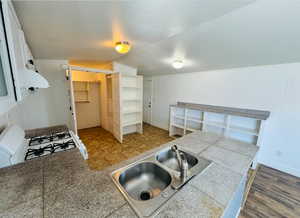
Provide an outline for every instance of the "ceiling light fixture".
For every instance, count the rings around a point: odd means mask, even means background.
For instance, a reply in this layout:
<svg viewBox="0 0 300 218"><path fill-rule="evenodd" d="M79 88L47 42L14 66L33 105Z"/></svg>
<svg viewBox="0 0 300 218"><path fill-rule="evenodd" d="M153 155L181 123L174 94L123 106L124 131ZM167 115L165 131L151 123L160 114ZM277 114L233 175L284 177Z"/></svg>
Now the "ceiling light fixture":
<svg viewBox="0 0 300 218"><path fill-rule="evenodd" d="M183 61L179 60L177 60L173 61L173 64L172 64L175 69L179 69L183 67Z"/></svg>
<svg viewBox="0 0 300 218"><path fill-rule="evenodd" d="M115 44L115 49L118 53L123 54L125 54L129 52L131 47L129 42L127 41L120 41Z"/></svg>

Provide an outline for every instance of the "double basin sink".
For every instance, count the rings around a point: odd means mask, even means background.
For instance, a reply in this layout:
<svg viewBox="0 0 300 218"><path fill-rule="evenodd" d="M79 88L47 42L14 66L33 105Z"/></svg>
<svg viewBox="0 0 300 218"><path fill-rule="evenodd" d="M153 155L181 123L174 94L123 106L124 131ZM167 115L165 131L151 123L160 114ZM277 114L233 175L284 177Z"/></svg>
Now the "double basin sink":
<svg viewBox="0 0 300 218"><path fill-rule="evenodd" d="M114 182L131 206L140 217L148 217L157 214L162 205L168 201L176 192L196 175L202 172L211 162L197 155L179 148L179 151L182 152L187 160L188 166L187 179L183 181L180 175L180 169L176 154L170 147L161 150L156 153L144 158L129 165L112 172L111 176Z"/></svg>

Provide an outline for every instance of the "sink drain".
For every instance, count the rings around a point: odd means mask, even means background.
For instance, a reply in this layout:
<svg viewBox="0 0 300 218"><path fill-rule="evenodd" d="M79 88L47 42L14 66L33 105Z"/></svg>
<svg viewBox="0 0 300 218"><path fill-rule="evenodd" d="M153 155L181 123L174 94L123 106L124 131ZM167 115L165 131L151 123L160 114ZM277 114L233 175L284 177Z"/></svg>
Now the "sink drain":
<svg viewBox="0 0 300 218"><path fill-rule="evenodd" d="M148 191L144 191L140 193L140 199L144 201L147 200L149 200L151 197L151 193Z"/></svg>

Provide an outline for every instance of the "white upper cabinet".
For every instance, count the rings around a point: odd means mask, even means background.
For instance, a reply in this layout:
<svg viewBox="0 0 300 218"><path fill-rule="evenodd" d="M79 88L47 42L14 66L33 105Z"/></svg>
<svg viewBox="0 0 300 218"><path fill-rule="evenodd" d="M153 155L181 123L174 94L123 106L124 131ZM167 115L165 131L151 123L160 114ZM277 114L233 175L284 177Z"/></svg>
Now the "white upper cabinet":
<svg viewBox="0 0 300 218"><path fill-rule="evenodd" d="M49 87L47 80L43 78L40 74L36 73L36 69L34 65L32 65L33 57L29 48L27 44L25 36L11 1L2 1L2 6L5 24L6 33L10 56L12 71L13 71L15 88L18 101L22 100L28 93L28 88L32 87L35 88L45 88Z"/></svg>
<svg viewBox="0 0 300 218"><path fill-rule="evenodd" d="M7 43L5 35L4 22L1 15L2 14L2 10L1 9L0 20L0 115L1 115L11 109L15 104L15 98L13 85L13 81L12 72L10 67L9 56L7 47Z"/></svg>

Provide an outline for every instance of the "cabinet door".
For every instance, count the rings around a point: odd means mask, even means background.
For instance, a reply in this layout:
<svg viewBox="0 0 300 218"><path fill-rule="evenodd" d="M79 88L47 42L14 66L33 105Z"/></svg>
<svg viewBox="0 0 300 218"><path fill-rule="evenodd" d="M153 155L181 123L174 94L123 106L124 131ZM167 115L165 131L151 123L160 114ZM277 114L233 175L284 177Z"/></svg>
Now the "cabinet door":
<svg viewBox="0 0 300 218"><path fill-rule="evenodd" d="M121 103L120 98L121 100L120 94L121 96L120 89L120 85L121 75L118 73L116 73L111 75L112 77L112 102L113 120L113 134L118 141L122 143L123 136L122 132L121 119L121 113L120 109L121 107Z"/></svg>

